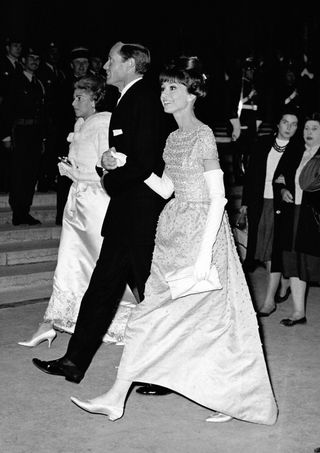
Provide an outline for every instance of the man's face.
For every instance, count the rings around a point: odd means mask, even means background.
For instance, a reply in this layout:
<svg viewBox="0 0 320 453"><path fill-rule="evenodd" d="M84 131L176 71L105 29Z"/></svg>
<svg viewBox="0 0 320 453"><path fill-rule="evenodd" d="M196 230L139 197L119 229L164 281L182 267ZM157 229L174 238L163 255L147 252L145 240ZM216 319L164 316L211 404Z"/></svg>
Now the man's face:
<svg viewBox="0 0 320 453"><path fill-rule="evenodd" d="M24 66L27 71L35 72L39 67L40 63L40 56L34 54L30 54L25 57L25 59Z"/></svg>
<svg viewBox="0 0 320 453"><path fill-rule="evenodd" d="M103 64L101 58L99 57L92 57L91 62L91 66L93 70L94 71L98 73L101 69Z"/></svg>
<svg viewBox="0 0 320 453"><path fill-rule="evenodd" d="M60 54L58 49L56 47L52 47L48 53L48 61L54 65L58 63L60 58Z"/></svg>
<svg viewBox="0 0 320 453"><path fill-rule="evenodd" d="M119 52L123 44L119 42L114 45L111 49L109 53L108 59L103 67L106 71L107 79L107 85L113 85L117 87L121 90L124 86L126 82L126 78L128 73L128 61L124 61L122 57Z"/></svg>
<svg viewBox="0 0 320 453"><path fill-rule="evenodd" d="M11 42L10 44L6 46L8 54L8 55L13 57L14 58L20 58L22 51L22 43L18 42Z"/></svg>
<svg viewBox="0 0 320 453"><path fill-rule="evenodd" d="M89 62L88 58L76 58L72 60L71 65L73 72L74 76L78 78L86 76L89 66Z"/></svg>

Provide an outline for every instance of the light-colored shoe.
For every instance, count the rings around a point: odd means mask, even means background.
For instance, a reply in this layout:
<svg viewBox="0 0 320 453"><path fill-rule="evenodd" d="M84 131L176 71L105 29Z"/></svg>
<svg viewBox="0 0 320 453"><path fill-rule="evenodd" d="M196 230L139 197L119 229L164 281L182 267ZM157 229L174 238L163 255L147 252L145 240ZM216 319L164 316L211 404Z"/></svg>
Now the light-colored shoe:
<svg viewBox="0 0 320 453"><path fill-rule="evenodd" d="M89 401L82 401L75 397L70 397L71 401L79 407L84 410L90 413L106 415L110 421L115 421L119 419L123 416L123 407L105 406L98 404L93 403Z"/></svg>
<svg viewBox="0 0 320 453"><path fill-rule="evenodd" d="M115 344L117 342L116 338L113 337L107 333L106 333L103 338L103 340L102 338L103 343L108 344Z"/></svg>
<svg viewBox="0 0 320 453"><path fill-rule="evenodd" d="M22 342L18 342L18 344L27 347L34 347L38 345L44 341L48 341L48 347L50 348L52 341L56 338L57 334L55 330L52 327L51 329L35 337L28 341Z"/></svg>
<svg viewBox="0 0 320 453"><path fill-rule="evenodd" d="M219 412L213 412L210 416L206 418L207 423L208 422L221 423L230 421L233 417L230 416Z"/></svg>

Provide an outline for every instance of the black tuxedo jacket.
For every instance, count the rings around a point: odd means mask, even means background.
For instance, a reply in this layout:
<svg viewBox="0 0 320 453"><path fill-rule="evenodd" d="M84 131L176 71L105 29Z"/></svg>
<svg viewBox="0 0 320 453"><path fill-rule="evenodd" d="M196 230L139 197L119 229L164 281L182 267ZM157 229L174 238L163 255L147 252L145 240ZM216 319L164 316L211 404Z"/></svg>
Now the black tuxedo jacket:
<svg viewBox="0 0 320 453"><path fill-rule="evenodd" d="M109 129L109 145L127 156L127 161L125 165L109 172L103 177L103 185L111 198L102 228L102 236L110 237L110 241L126 241L133 245L153 243L158 217L164 205L164 200L142 182L154 171L161 176L164 166L162 155L166 137L164 115L158 93L154 92L144 80L139 80L130 87L120 100L112 114Z"/></svg>

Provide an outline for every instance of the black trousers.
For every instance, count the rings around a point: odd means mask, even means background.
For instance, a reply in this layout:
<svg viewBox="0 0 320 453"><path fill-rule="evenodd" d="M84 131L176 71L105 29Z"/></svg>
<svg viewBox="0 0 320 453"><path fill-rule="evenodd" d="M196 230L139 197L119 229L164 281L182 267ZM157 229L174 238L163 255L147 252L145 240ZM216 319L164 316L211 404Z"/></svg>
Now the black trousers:
<svg viewBox="0 0 320 453"><path fill-rule="evenodd" d="M13 131L13 148L10 185L9 202L13 212L13 216L18 217L22 217L28 214L32 203L41 159L42 147L42 139L41 128L37 126L16 126Z"/></svg>
<svg viewBox="0 0 320 453"><path fill-rule="evenodd" d="M70 360L81 370L85 372L89 366L97 350L102 343L102 339L113 319L120 302L127 282L130 286L132 276L139 293L140 300L143 300L145 283L150 273L151 262L154 244L150 243L146 244L132 245L124 243L120 244L112 237L104 238L98 261L94 270L87 290L83 297L74 333L70 339L65 357Z"/></svg>

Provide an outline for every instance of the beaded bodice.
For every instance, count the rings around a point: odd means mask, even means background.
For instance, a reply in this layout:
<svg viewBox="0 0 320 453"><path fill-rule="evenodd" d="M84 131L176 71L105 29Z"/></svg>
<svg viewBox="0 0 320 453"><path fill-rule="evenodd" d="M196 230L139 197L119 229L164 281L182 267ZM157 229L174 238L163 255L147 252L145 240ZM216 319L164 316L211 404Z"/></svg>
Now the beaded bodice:
<svg viewBox="0 0 320 453"><path fill-rule="evenodd" d="M214 136L212 130L204 124L190 131L183 131L177 130L171 133L167 140L163 156L165 163L165 170L167 175L172 179L175 190L175 198L181 201L209 202L209 196L203 174L204 170L203 159L218 159L218 155Z"/></svg>

